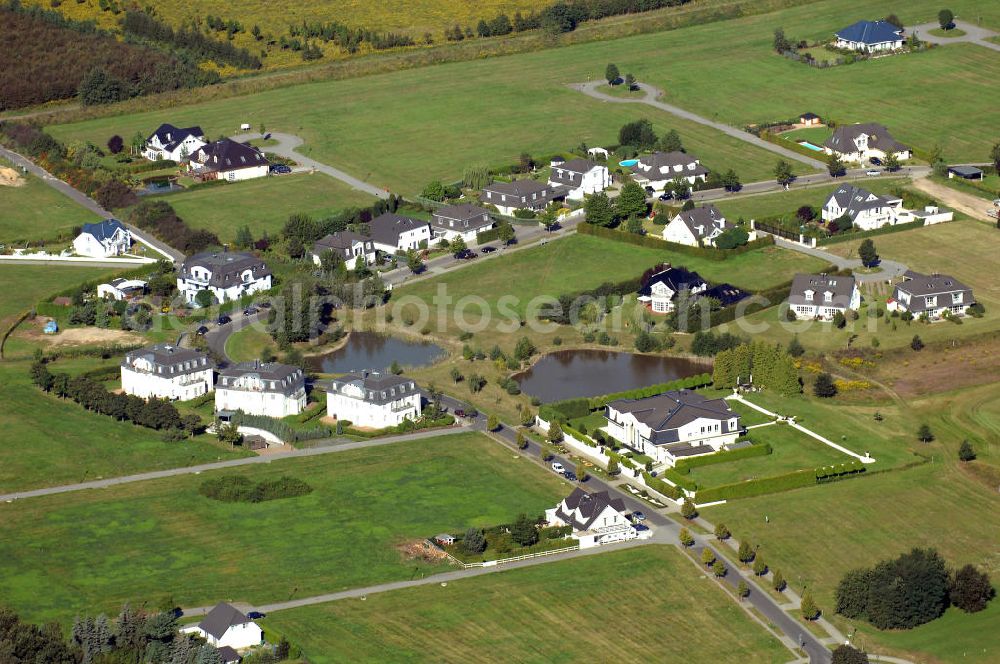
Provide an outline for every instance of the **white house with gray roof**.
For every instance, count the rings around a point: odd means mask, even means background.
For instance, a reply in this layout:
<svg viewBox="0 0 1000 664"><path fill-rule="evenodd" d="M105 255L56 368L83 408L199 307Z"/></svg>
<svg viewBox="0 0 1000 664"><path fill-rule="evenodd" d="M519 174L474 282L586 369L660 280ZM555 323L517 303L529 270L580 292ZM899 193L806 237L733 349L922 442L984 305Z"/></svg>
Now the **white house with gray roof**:
<svg viewBox="0 0 1000 664"><path fill-rule="evenodd" d="M796 274L793 280L788 300L789 308L798 319L816 319L824 321L831 321L837 313L844 313L848 310L856 310L860 307L861 296L854 277L822 274L818 275Z"/></svg>
<svg viewBox="0 0 1000 664"><path fill-rule="evenodd" d="M651 187L654 191L662 192L668 183L675 182L684 182L692 186L698 181L705 181L709 172L696 157L680 151L671 152L656 152L638 157L638 162L631 167L634 180L641 185Z"/></svg>
<svg viewBox="0 0 1000 664"><path fill-rule="evenodd" d="M605 431L619 442L637 452L651 457L655 463L671 466L680 458L714 453L726 446L735 443L741 432L740 416L731 409L724 399L710 399L690 390L679 390L639 399L618 399L607 404Z"/></svg>
<svg viewBox="0 0 1000 664"><path fill-rule="evenodd" d="M546 510L545 517L549 526L572 526L572 538L579 541L580 548L589 548L600 545L631 540L638 538L638 532L629 520L624 501L620 498L611 498L608 491L589 493L578 487L573 492L553 508Z"/></svg>
<svg viewBox="0 0 1000 664"><path fill-rule="evenodd" d="M394 254L400 251L414 250L427 247L431 241L431 229L427 221L420 220L393 213L386 212L373 219L369 224L371 238L375 249L389 254Z"/></svg>
<svg viewBox="0 0 1000 664"><path fill-rule="evenodd" d="M449 242L460 237L468 244L477 241L477 233L493 228L495 224L488 210L468 203L441 207L432 213L431 230L435 241L444 239Z"/></svg>
<svg viewBox="0 0 1000 664"><path fill-rule="evenodd" d="M272 285L272 272L262 260L249 253L237 252L205 252L187 257L179 268L176 287L187 303L194 303L199 291L208 290L219 303L238 299L243 296L270 289Z"/></svg>
<svg viewBox="0 0 1000 664"><path fill-rule="evenodd" d="M322 256L328 251L332 252L341 259L349 270L355 270L360 265L370 265L375 263L376 257L375 247L371 238L351 231L342 231L327 235L316 242L313 247L311 253L314 264L320 265Z"/></svg>
<svg viewBox="0 0 1000 664"><path fill-rule="evenodd" d="M892 195L877 195L863 188L845 182L831 193L821 211L822 220L829 222L847 216L854 226L862 230L871 230L898 223L903 202L900 197Z"/></svg>
<svg viewBox="0 0 1000 664"><path fill-rule="evenodd" d="M912 153L911 148L899 142L891 135L886 127L877 123L858 123L858 124L838 126L823 145L826 154L837 154L842 161L864 163L870 161L873 157L884 161L888 154L892 153L900 160L910 159Z"/></svg>
<svg viewBox="0 0 1000 664"><path fill-rule="evenodd" d="M904 280L895 286L893 296L888 300L887 307L889 311L907 311L917 317L925 315L932 320L940 319L946 312L955 315L966 315L968 307L975 304L972 289L950 275L936 274L926 275L908 270L904 275Z"/></svg>
<svg viewBox="0 0 1000 664"><path fill-rule="evenodd" d="M415 382L411 379L391 374L364 371L346 374L333 380L327 395L327 415L340 420L347 420L358 426L380 429L401 424L405 420L415 421L420 418L422 410L421 394Z"/></svg>
<svg viewBox="0 0 1000 664"><path fill-rule="evenodd" d="M611 185L611 177L607 167L594 161L587 159L579 158L552 164L548 181L549 186L558 188L565 193L566 198L573 200L582 200L585 196L602 191Z"/></svg>
<svg viewBox="0 0 1000 664"><path fill-rule="evenodd" d="M160 343L126 353L120 367L122 389L124 393L146 399L154 397L166 399L186 401L203 395L212 390L215 364L205 353L168 344Z"/></svg>
<svg viewBox="0 0 1000 664"><path fill-rule="evenodd" d="M905 40L902 29L884 20L871 21L867 20L861 20L835 33L837 48L868 53L876 53L897 50L903 47Z"/></svg>
<svg viewBox="0 0 1000 664"><path fill-rule="evenodd" d="M180 632L184 634L192 634L204 638L208 644L220 649L229 648L236 650L242 650L261 644L264 639L262 630L259 626L240 611L228 603L222 602L209 611L199 623L181 628Z"/></svg>
<svg viewBox="0 0 1000 664"><path fill-rule="evenodd" d="M564 197L565 193L549 184L530 179L521 179L509 182L495 181L484 187L480 199L483 203L495 206L499 213L510 216L518 209L541 211L554 199Z"/></svg>
<svg viewBox="0 0 1000 664"><path fill-rule="evenodd" d="M115 219L106 219L100 222L84 224L79 235L73 240L73 250L77 255L98 258L106 258L128 253L132 244L131 232L119 221Z"/></svg>
<svg viewBox="0 0 1000 664"><path fill-rule="evenodd" d="M241 411L247 414L262 415L279 418L301 413L306 405L305 376L301 368L278 363L264 363L253 361L234 365L221 370L215 383L215 411Z"/></svg>
<svg viewBox="0 0 1000 664"><path fill-rule="evenodd" d="M151 135L147 138L143 152L143 156L148 160L153 161L168 159L177 162L185 161L194 153L207 144L204 133L199 125L180 129L168 123L164 123Z"/></svg>
<svg viewBox="0 0 1000 664"><path fill-rule="evenodd" d="M663 240L694 247L714 245L716 238L724 232L734 228L714 205L707 205L680 212L663 228Z"/></svg>
<svg viewBox="0 0 1000 664"><path fill-rule="evenodd" d="M214 180L239 181L263 177L269 174L270 164L259 149L248 144L237 142L227 138L203 146L193 153L188 163L190 171L202 180Z"/></svg>

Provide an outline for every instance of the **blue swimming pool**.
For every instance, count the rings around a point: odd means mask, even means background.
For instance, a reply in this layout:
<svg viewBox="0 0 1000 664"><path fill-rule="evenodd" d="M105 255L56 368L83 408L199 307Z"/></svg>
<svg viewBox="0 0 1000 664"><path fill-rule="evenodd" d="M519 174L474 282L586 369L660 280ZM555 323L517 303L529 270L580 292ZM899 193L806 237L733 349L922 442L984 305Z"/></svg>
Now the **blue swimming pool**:
<svg viewBox="0 0 1000 664"><path fill-rule="evenodd" d="M619 165L623 167L631 167L637 164L639 160L637 159L628 159L619 162Z"/></svg>
<svg viewBox="0 0 1000 664"><path fill-rule="evenodd" d="M808 141L799 141L798 143L807 149L820 152L823 151L823 148L814 144L813 144Z"/></svg>

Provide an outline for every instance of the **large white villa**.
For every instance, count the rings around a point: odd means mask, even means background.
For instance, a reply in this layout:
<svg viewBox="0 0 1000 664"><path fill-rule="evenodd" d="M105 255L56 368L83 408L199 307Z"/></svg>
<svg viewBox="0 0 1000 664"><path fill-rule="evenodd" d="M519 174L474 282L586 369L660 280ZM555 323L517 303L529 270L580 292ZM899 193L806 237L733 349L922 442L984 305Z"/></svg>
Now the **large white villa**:
<svg viewBox="0 0 1000 664"><path fill-rule="evenodd" d="M845 314L847 310L858 310L862 298L854 277L822 274L818 275L796 274L793 280L788 299L789 309L800 319L816 319L824 321L831 321L837 313Z"/></svg>
<svg viewBox="0 0 1000 664"><path fill-rule="evenodd" d="M588 493L577 487L572 493L553 508L546 510L545 517L548 524L554 526L572 526L572 537L578 541L581 549L610 543L630 540L638 537L637 530L627 517L627 512L624 502L621 498L610 498L608 491Z"/></svg>
<svg viewBox="0 0 1000 664"><path fill-rule="evenodd" d="M185 258L178 272L177 288L187 303L193 303L199 291L208 290L218 303L238 299L242 296L270 289L272 282L272 272L265 263L251 254L236 252L206 252Z"/></svg>
<svg viewBox="0 0 1000 664"><path fill-rule="evenodd" d="M349 421L354 425L378 429L399 425L405 420L415 421L421 416L422 408L419 389L413 380L399 376L366 371L346 374L333 380L327 396L327 415L336 419Z"/></svg>
<svg viewBox="0 0 1000 664"><path fill-rule="evenodd" d="M257 361L237 364L220 370L215 387L215 411L241 411L248 414L269 416L277 418L300 414L306 405L305 376L301 368L277 363L262 363Z"/></svg>
<svg viewBox="0 0 1000 664"><path fill-rule="evenodd" d="M189 400L205 394L213 389L213 378L215 363L204 353L167 344L161 343L126 353L121 365L121 377L122 389L125 393L143 398L157 397L166 399Z"/></svg>

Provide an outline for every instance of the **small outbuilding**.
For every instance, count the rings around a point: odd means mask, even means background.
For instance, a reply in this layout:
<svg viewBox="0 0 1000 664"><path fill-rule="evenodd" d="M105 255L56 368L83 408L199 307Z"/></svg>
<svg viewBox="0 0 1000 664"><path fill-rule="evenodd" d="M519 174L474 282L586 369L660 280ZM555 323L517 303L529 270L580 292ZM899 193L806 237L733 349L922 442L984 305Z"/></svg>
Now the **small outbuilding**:
<svg viewBox="0 0 1000 664"><path fill-rule="evenodd" d="M948 177L951 179L958 178L968 180L982 180L984 176L984 172L979 168L971 166L952 166L948 168Z"/></svg>
<svg viewBox="0 0 1000 664"><path fill-rule="evenodd" d="M822 124L822 120L819 116L815 114L810 112L806 112L799 117L800 124L807 126L818 126Z"/></svg>
<svg viewBox="0 0 1000 664"><path fill-rule="evenodd" d="M452 535L447 533L443 533L435 536L434 541L440 545L447 546L453 545L457 539Z"/></svg>

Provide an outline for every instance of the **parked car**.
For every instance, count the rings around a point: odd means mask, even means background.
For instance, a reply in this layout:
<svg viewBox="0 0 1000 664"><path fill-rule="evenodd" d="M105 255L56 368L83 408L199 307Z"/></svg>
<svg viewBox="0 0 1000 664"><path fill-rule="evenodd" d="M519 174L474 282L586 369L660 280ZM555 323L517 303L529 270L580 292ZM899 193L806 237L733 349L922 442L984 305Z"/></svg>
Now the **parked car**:
<svg viewBox="0 0 1000 664"><path fill-rule="evenodd" d="M866 175L869 176L877 176L881 174L881 172L879 169L875 168L876 169L869 169L865 171Z"/></svg>
<svg viewBox="0 0 1000 664"><path fill-rule="evenodd" d="M496 247L490 246L485 246L480 249L480 252L484 254L492 253L497 251Z"/></svg>
<svg viewBox="0 0 1000 664"><path fill-rule="evenodd" d="M640 522L645 521L646 517L642 511L636 511L632 513L632 518L634 522Z"/></svg>
<svg viewBox="0 0 1000 664"><path fill-rule="evenodd" d="M292 170L289 166L282 164L271 164L270 169L271 173L280 174L287 174L292 172Z"/></svg>
<svg viewBox="0 0 1000 664"><path fill-rule="evenodd" d="M465 413L464 409L456 409L453 414L457 417L465 417Z"/></svg>
<svg viewBox="0 0 1000 664"><path fill-rule="evenodd" d="M564 474L566 471L564 467L560 462L554 462L550 465L553 471L559 474Z"/></svg>
<svg viewBox="0 0 1000 664"><path fill-rule="evenodd" d="M477 257L479 255L474 251L467 249L465 249L455 254L455 258L463 260L471 260Z"/></svg>
<svg viewBox="0 0 1000 664"><path fill-rule="evenodd" d="M202 336L208 332L210 330L205 326L203 325L198 327L196 331L196 335Z"/></svg>
<svg viewBox="0 0 1000 664"><path fill-rule="evenodd" d="M636 531L639 532L648 531L649 527L645 525L641 524L637 524L634 526Z"/></svg>
<svg viewBox="0 0 1000 664"><path fill-rule="evenodd" d="M869 160L870 164L876 166L882 166L883 164L882 160L876 157L871 157Z"/></svg>
<svg viewBox="0 0 1000 664"><path fill-rule="evenodd" d="M232 318L226 315L221 315L217 320L217 325L222 326L232 322Z"/></svg>
<svg viewBox="0 0 1000 664"><path fill-rule="evenodd" d="M267 301L261 301L263 302L258 302L255 306L262 309L268 309L271 307L271 303Z"/></svg>
<svg viewBox="0 0 1000 664"><path fill-rule="evenodd" d="M649 186L645 186L644 188L647 195L651 195L655 193L655 189L653 187Z"/></svg>
<svg viewBox="0 0 1000 664"><path fill-rule="evenodd" d="M252 305L248 307L243 311L244 316L251 316L257 314L259 310L254 306Z"/></svg>
<svg viewBox="0 0 1000 664"><path fill-rule="evenodd" d="M665 192L658 197L660 201L667 201L672 199L673 197L673 192Z"/></svg>
<svg viewBox="0 0 1000 664"><path fill-rule="evenodd" d="M255 620L265 618L265 614L257 611L250 611L245 615L251 620Z"/></svg>
<svg viewBox="0 0 1000 664"><path fill-rule="evenodd" d="M575 473L575 472L566 470L568 471L563 472L565 478L568 480L573 481L577 481L577 477Z"/></svg>

